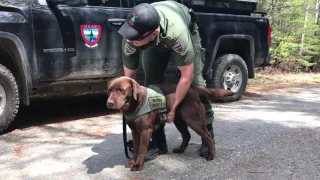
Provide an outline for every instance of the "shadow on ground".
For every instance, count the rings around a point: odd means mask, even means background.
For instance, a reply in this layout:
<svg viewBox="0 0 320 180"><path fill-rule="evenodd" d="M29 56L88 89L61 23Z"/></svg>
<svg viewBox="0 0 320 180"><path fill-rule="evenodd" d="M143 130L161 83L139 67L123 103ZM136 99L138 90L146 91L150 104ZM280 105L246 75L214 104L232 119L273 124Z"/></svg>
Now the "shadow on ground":
<svg viewBox="0 0 320 180"><path fill-rule="evenodd" d="M118 135L110 136L105 137L104 141L102 143L94 145L91 149L96 154L86 159L86 160L82 163L86 165L88 174L94 174L99 173L105 169L106 168L113 168L118 165L123 166L128 159L126 157L124 153L123 141L122 134ZM128 137L132 133L127 133Z"/></svg>
<svg viewBox="0 0 320 180"><path fill-rule="evenodd" d="M46 124L63 122L92 117L108 115L118 113L115 111L107 109L106 105L107 97L103 94L91 94L89 95L82 95L66 97L51 97L47 98L41 97L35 97L31 99L30 106L20 105L18 113L15 119L5 132L1 134L5 134L14 130L18 129L22 130L29 127L45 125Z"/></svg>

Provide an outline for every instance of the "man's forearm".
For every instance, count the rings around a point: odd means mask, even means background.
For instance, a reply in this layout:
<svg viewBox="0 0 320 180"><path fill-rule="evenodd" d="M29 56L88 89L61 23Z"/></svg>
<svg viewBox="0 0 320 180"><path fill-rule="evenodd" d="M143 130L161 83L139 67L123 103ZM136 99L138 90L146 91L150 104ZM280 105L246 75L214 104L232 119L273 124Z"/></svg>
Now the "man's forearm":
<svg viewBox="0 0 320 180"><path fill-rule="evenodd" d="M176 110L178 106L184 98L186 95L186 94L190 87L192 80L192 79L187 78L184 78L180 79L180 80L177 85L175 97L175 101L173 107L171 107L175 110Z"/></svg>
<svg viewBox="0 0 320 180"><path fill-rule="evenodd" d="M136 70L131 70L129 69L124 66L123 65L124 71L124 75L127 77L129 77L133 79L136 79Z"/></svg>
<svg viewBox="0 0 320 180"><path fill-rule="evenodd" d="M194 71L194 67L193 63L191 63L184 66L178 66L178 67L181 72L181 77L177 85L175 97L175 101L172 110L175 111L180 103L181 103L190 87L192 80Z"/></svg>

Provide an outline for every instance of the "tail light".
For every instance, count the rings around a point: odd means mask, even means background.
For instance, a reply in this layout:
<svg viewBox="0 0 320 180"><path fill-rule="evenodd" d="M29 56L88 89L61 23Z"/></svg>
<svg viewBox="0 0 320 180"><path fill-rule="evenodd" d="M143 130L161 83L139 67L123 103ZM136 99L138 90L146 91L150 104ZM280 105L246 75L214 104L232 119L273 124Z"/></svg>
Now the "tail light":
<svg viewBox="0 0 320 180"><path fill-rule="evenodd" d="M268 45L270 46L272 42L272 28L269 24L268 29Z"/></svg>

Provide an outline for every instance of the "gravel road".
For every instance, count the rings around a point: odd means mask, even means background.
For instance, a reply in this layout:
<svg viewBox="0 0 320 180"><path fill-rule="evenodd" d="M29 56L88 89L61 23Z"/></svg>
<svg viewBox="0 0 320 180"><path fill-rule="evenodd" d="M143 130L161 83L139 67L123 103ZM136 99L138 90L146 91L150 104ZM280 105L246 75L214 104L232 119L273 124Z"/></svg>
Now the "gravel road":
<svg viewBox="0 0 320 180"><path fill-rule="evenodd" d="M320 179L320 84L302 84L304 85L269 89L249 89L240 101L229 103L213 103L215 114L215 124L214 128L216 141L217 157L211 162L199 157L197 151L201 142L199 137L191 130L192 139L184 154L172 154L172 149L181 142L181 136L172 124L167 124L165 128L168 141L169 153L147 163L141 172L132 172L123 167L127 160L124 154L122 140L122 123L120 114L106 109L105 104L106 96L84 96L60 99L48 99L36 98L32 100L30 107L21 107L15 121L6 132L0 135L0 179L94 179L131 180L154 179L169 180L188 179L192 180L207 179L266 179L270 180L288 179L307 180Z"/></svg>

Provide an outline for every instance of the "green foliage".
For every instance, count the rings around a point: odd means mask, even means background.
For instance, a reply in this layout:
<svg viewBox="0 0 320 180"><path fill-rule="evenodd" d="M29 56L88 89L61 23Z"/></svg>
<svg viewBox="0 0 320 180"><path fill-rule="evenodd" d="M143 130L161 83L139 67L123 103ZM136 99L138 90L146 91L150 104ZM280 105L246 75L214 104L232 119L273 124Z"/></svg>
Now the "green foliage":
<svg viewBox="0 0 320 180"><path fill-rule="evenodd" d="M314 65L317 63L312 63L307 60L303 60L302 58L301 63L302 64L306 67L309 67Z"/></svg>
<svg viewBox="0 0 320 180"><path fill-rule="evenodd" d="M308 62L312 57L316 56L320 56L320 26L319 22L315 25L316 12L317 10L319 14L319 9L316 8L316 0L258 0L258 9L262 11L266 11L270 20L271 25L273 29L272 38L273 43L271 49L274 53L275 57L279 58L283 60L294 60L298 59L302 60L305 65L309 66L313 64ZM317 31L319 35L315 35Z"/></svg>

